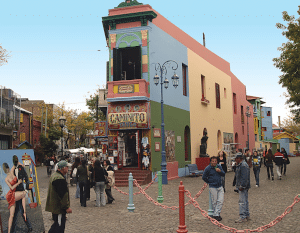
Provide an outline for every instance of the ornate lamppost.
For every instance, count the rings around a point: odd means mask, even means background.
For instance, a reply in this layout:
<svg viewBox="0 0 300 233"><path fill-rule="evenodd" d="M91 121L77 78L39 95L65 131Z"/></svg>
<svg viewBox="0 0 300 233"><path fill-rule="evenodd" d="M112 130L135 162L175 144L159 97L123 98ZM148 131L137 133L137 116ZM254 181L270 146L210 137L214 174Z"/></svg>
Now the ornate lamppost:
<svg viewBox="0 0 300 233"><path fill-rule="evenodd" d="M171 66L173 63L172 69L174 70L174 74L172 77L172 83L175 88L177 88L179 82L179 78L175 72L176 69L177 71L178 65L174 60L169 60L162 64L161 66L160 63L156 63L155 66L156 74L154 78L154 82L156 86L159 84L159 80L160 78L161 90L161 138L162 136L161 160L162 184L168 184L167 176L168 172L166 168L167 163L166 162L165 141L165 134L164 125L165 127L164 120L164 111L163 107L164 103L163 98L163 87L167 89L169 84L169 82L166 76L167 74L167 69L166 65L167 65ZM161 73L159 77L157 73ZM163 81L163 76L165 76L165 78Z"/></svg>
<svg viewBox="0 0 300 233"><path fill-rule="evenodd" d="M62 115L59 119L59 124L61 128L61 153L63 157L63 129L65 125L66 119L66 118L67 117L63 116L63 112L62 111Z"/></svg>
<svg viewBox="0 0 300 233"><path fill-rule="evenodd" d="M249 149L249 124L248 120L251 115L250 108L248 105L246 108L246 114L245 112L247 119L247 149Z"/></svg>

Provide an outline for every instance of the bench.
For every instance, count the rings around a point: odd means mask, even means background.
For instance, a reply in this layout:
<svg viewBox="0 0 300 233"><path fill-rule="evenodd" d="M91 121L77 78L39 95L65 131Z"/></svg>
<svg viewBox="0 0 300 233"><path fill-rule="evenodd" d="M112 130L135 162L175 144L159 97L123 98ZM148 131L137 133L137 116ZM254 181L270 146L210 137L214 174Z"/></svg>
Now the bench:
<svg viewBox="0 0 300 233"><path fill-rule="evenodd" d="M203 173L203 171L201 171L203 170L199 171L197 165L195 164L187 164L189 165L185 165L187 166L189 171L189 175L195 175L193 176L202 175Z"/></svg>

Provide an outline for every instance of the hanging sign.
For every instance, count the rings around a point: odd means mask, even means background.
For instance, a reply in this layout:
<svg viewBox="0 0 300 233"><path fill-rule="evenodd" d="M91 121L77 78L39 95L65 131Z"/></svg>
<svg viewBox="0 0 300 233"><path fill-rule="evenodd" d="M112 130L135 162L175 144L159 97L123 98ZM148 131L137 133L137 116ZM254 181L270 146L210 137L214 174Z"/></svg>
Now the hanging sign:
<svg viewBox="0 0 300 233"><path fill-rule="evenodd" d="M107 137L107 125L106 121L98 121L100 122L96 122L95 125L95 131L97 132L97 136L100 137Z"/></svg>
<svg viewBox="0 0 300 233"><path fill-rule="evenodd" d="M118 88L118 92L119 94L134 93L134 85L119 85Z"/></svg>

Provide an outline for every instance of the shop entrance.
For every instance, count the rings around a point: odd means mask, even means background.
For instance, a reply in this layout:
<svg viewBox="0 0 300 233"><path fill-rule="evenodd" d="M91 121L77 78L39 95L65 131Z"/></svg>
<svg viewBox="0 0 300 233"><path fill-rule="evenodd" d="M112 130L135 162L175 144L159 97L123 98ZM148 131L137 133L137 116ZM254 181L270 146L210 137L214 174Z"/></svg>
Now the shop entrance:
<svg viewBox="0 0 300 233"><path fill-rule="evenodd" d="M121 156L122 162L122 167L125 168L141 168L141 150L140 146L141 138L141 134L140 130L125 130L123 131L119 131L118 138L118 149L119 159Z"/></svg>

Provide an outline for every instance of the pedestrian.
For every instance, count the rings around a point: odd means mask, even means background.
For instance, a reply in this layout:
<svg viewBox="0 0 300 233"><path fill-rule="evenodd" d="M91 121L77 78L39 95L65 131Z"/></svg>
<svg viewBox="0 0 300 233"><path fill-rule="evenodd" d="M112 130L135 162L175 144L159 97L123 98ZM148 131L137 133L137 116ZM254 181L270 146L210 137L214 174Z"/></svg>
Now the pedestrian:
<svg viewBox="0 0 300 233"><path fill-rule="evenodd" d="M223 170L221 165L217 164L218 162L218 158L214 156L210 158L210 165L208 165L205 169L203 173L202 178L208 185L209 183L209 190L211 198L212 208L213 212L213 216L212 217L218 221L222 221L222 217L220 215L222 208L224 200L224 190L222 186L221 176L225 176L225 172Z"/></svg>
<svg viewBox="0 0 300 233"><path fill-rule="evenodd" d="M286 174L286 165L287 165L289 160L288 155L285 149L286 148L281 148L281 152L283 155L283 164L281 168L281 174L285 176Z"/></svg>
<svg viewBox="0 0 300 233"><path fill-rule="evenodd" d="M52 213L53 218L54 222L49 231L49 233L63 233L65 229L66 217L66 213L72 213L72 209L70 207L69 191L66 179L64 177L68 171L67 161L63 160L58 163L58 168L56 172L51 175L49 182L48 192L45 210Z"/></svg>
<svg viewBox="0 0 300 233"><path fill-rule="evenodd" d="M51 164L53 163L54 164L51 157L47 157L46 162L47 170L47 174L49 178L51 176L51 172L52 166ZM52 163L51 162L52 160Z"/></svg>
<svg viewBox="0 0 300 233"><path fill-rule="evenodd" d="M94 164L94 166L92 174L92 179L95 183L95 187L94 188L96 195L96 202L95 207L105 206L106 204L105 196L104 192L105 188L105 176L109 175L108 174L107 171L103 168L101 167L100 160L96 160Z"/></svg>
<svg viewBox="0 0 300 233"><path fill-rule="evenodd" d="M248 191L250 187L250 169L248 165L244 159L242 153L237 153L235 158L236 164L236 170L235 174L236 178L236 186L239 191L239 219L234 222L238 223L246 222L251 219L250 218L249 208L248 195Z"/></svg>
<svg viewBox="0 0 300 233"><path fill-rule="evenodd" d="M115 200L112 195L111 188L113 185L114 187L115 180L114 173L113 169L109 160L104 160L103 163L104 167L108 174L108 180L110 181L105 187L105 192L107 196L108 201L106 202L109 204L113 204L111 203Z"/></svg>
<svg viewBox="0 0 300 233"><path fill-rule="evenodd" d="M245 162L246 160L247 165L248 163L249 168L252 168L252 156L249 149L246 149L245 152L244 157L243 155Z"/></svg>
<svg viewBox="0 0 300 233"><path fill-rule="evenodd" d="M88 182L89 171L87 165L86 167L87 161L88 160L82 159L81 164L79 167L78 165L76 177L78 182L79 182L80 194L80 200L81 206L86 207L86 201L87 189L91 188L87 186Z"/></svg>
<svg viewBox="0 0 300 233"><path fill-rule="evenodd" d="M259 176L261 165L261 158L258 154L257 151L254 151L253 157L252 160L253 170L255 177L256 183L256 187L259 187Z"/></svg>
<svg viewBox="0 0 300 233"><path fill-rule="evenodd" d="M218 164L220 164L224 172L227 173L227 162L226 158L227 156L225 151L221 150L218 153ZM225 175L223 176L221 176L222 186L224 190L225 193Z"/></svg>
<svg viewBox="0 0 300 233"><path fill-rule="evenodd" d="M281 169L283 165L283 157L284 157L282 153L281 154L279 149L277 149L277 151L274 155L275 158L274 159L276 165L277 177L278 180L281 180L282 176L281 171Z"/></svg>
<svg viewBox="0 0 300 233"><path fill-rule="evenodd" d="M71 169L72 183L76 185L75 199L76 198L80 198L80 194L79 183L76 176L78 166L80 165L80 159L79 157L75 157L75 160L73 164Z"/></svg>
<svg viewBox="0 0 300 233"><path fill-rule="evenodd" d="M270 179L270 173L271 171L272 182L274 179L273 167L274 155L273 156L272 151L270 148L266 154L265 158L265 162L267 169L267 173L269 181Z"/></svg>

